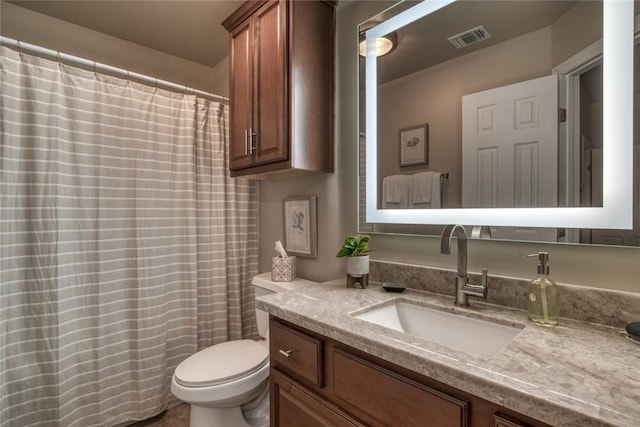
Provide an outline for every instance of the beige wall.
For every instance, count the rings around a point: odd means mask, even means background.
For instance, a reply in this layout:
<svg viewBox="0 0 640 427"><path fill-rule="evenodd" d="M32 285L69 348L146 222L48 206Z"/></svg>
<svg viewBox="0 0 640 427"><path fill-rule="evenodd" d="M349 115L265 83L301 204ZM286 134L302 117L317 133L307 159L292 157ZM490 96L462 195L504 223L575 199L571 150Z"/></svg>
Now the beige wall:
<svg viewBox="0 0 640 427"><path fill-rule="evenodd" d="M553 66L556 66L571 57L574 53L595 42L602 37L602 14L603 10L602 3L598 1L582 0L570 9L552 25L552 37L554 41L551 56Z"/></svg>
<svg viewBox="0 0 640 427"><path fill-rule="evenodd" d="M213 86L212 93L225 97L229 97L229 57L227 56L215 66L213 68Z"/></svg>
<svg viewBox="0 0 640 427"><path fill-rule="evenodd" d="M135 44L54 18L2 1L0 5L0 34L7 37L98 62L201 90L214 93L216 89L212 68Z"/></svg>
<svg viewBox="0 0 640 427"><path fill-rule="evenodd" d="M299 275L316 280L327 280L343 276L344 260L334 258L344 236L355 231L357 215L356 185L357 179L357 143L358 137L357 114L357 25L391 3L380 1L343 3L338 9L336 55L336 170L335 174L261 183L260 239L261 243L260 270L269 272L274 240L282 239L282 198L296 195L318 195L318 228L319 254L317 260L301 259L298 268ZM50 18L17 13L15 6L2 3L2 34L76 55L94 58L98 61L213 92L212 69L160 53ZM535 263L524 256L543 249L551 253L551 275L560 282L640 292L640 251L632 248L615 248L474 241L469 246L469 269L478 272L483 265L489 268L491 273L519 277L532 277L535 272ZM372 240L373 258L450 268L455 268L455 257L439 255L439 239L427 237L395 236L375 235ZM30 24L23 22L18 25L15 19L28 19Z"/></svg>

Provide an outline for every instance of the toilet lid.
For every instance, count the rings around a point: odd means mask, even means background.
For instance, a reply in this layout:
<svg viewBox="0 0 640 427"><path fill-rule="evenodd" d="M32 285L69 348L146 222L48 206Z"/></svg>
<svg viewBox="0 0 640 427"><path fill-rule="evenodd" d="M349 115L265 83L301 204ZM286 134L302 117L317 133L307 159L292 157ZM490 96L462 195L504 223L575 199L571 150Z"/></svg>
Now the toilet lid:
<svg viewBox="0 0 640 427"><path fill-rule="evenodd" d="M268 361L268 349L254 340L237 340L222 343L209 347L194 354L179 364L175 371L176 380L181 384L188 387L200 387L209 386L226 382L248 375L262 368Z"/></svg>

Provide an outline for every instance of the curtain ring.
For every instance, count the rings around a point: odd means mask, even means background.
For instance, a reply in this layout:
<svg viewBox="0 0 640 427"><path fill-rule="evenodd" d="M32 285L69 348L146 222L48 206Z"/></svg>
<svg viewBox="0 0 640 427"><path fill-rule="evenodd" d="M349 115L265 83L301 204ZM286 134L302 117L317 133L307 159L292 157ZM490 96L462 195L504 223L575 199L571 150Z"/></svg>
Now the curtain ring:
<svg viewBox="0 0 640 427"><path fill-rule="evenodd" d="M60 56L60 51L57 51L56 54L56 58L58 62L59 64L61 59Z"/></svg>
<svg viewBox="0 0 640 427"><path fill-rule="evenodd" d="M98 76L97 75L97 67L96 62L97 61L93 60L93 67L94 75Z"/></svg>
<svg viewBox="0 0 640 427"><path fill-rule="evenodd" d="M16 49L18 53L21 53L21 42L22 41L18 40L17 41Z"/></svg>

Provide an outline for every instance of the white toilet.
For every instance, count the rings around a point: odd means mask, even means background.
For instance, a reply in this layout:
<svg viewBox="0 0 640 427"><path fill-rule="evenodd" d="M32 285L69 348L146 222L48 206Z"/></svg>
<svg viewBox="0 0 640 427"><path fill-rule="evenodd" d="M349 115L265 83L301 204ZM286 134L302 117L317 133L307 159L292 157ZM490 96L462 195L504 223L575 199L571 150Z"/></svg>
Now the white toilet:
<svg viewBox="0 0 640 427"><path fill-rule="evenodd" d="M172 379L171 391L179 399L190 404L190 427L267 427L269 422L268 375L269 371L268 348L268 341L237 340L221 343L202 350L182 361L176 369ZM291 282L274 282L270 280L272 273L264 273L254 277L252 283L255 288L255 297L305 286L314 282L298 278ZM259 335L265 339L268 335L268 314L261 310L255 310Z"/></svg>

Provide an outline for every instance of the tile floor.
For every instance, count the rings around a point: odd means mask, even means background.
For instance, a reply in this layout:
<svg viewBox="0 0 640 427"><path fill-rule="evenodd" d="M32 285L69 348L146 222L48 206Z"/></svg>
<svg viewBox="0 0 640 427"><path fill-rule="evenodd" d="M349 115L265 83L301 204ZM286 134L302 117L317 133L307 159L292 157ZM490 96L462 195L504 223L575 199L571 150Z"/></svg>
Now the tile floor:
<svg viewBox="0 0 640 427"><path fill-rule="evenodd" d="M189 427L189 405L183 403L172 408L152 418L132 424L128 427Z"/></svg>

